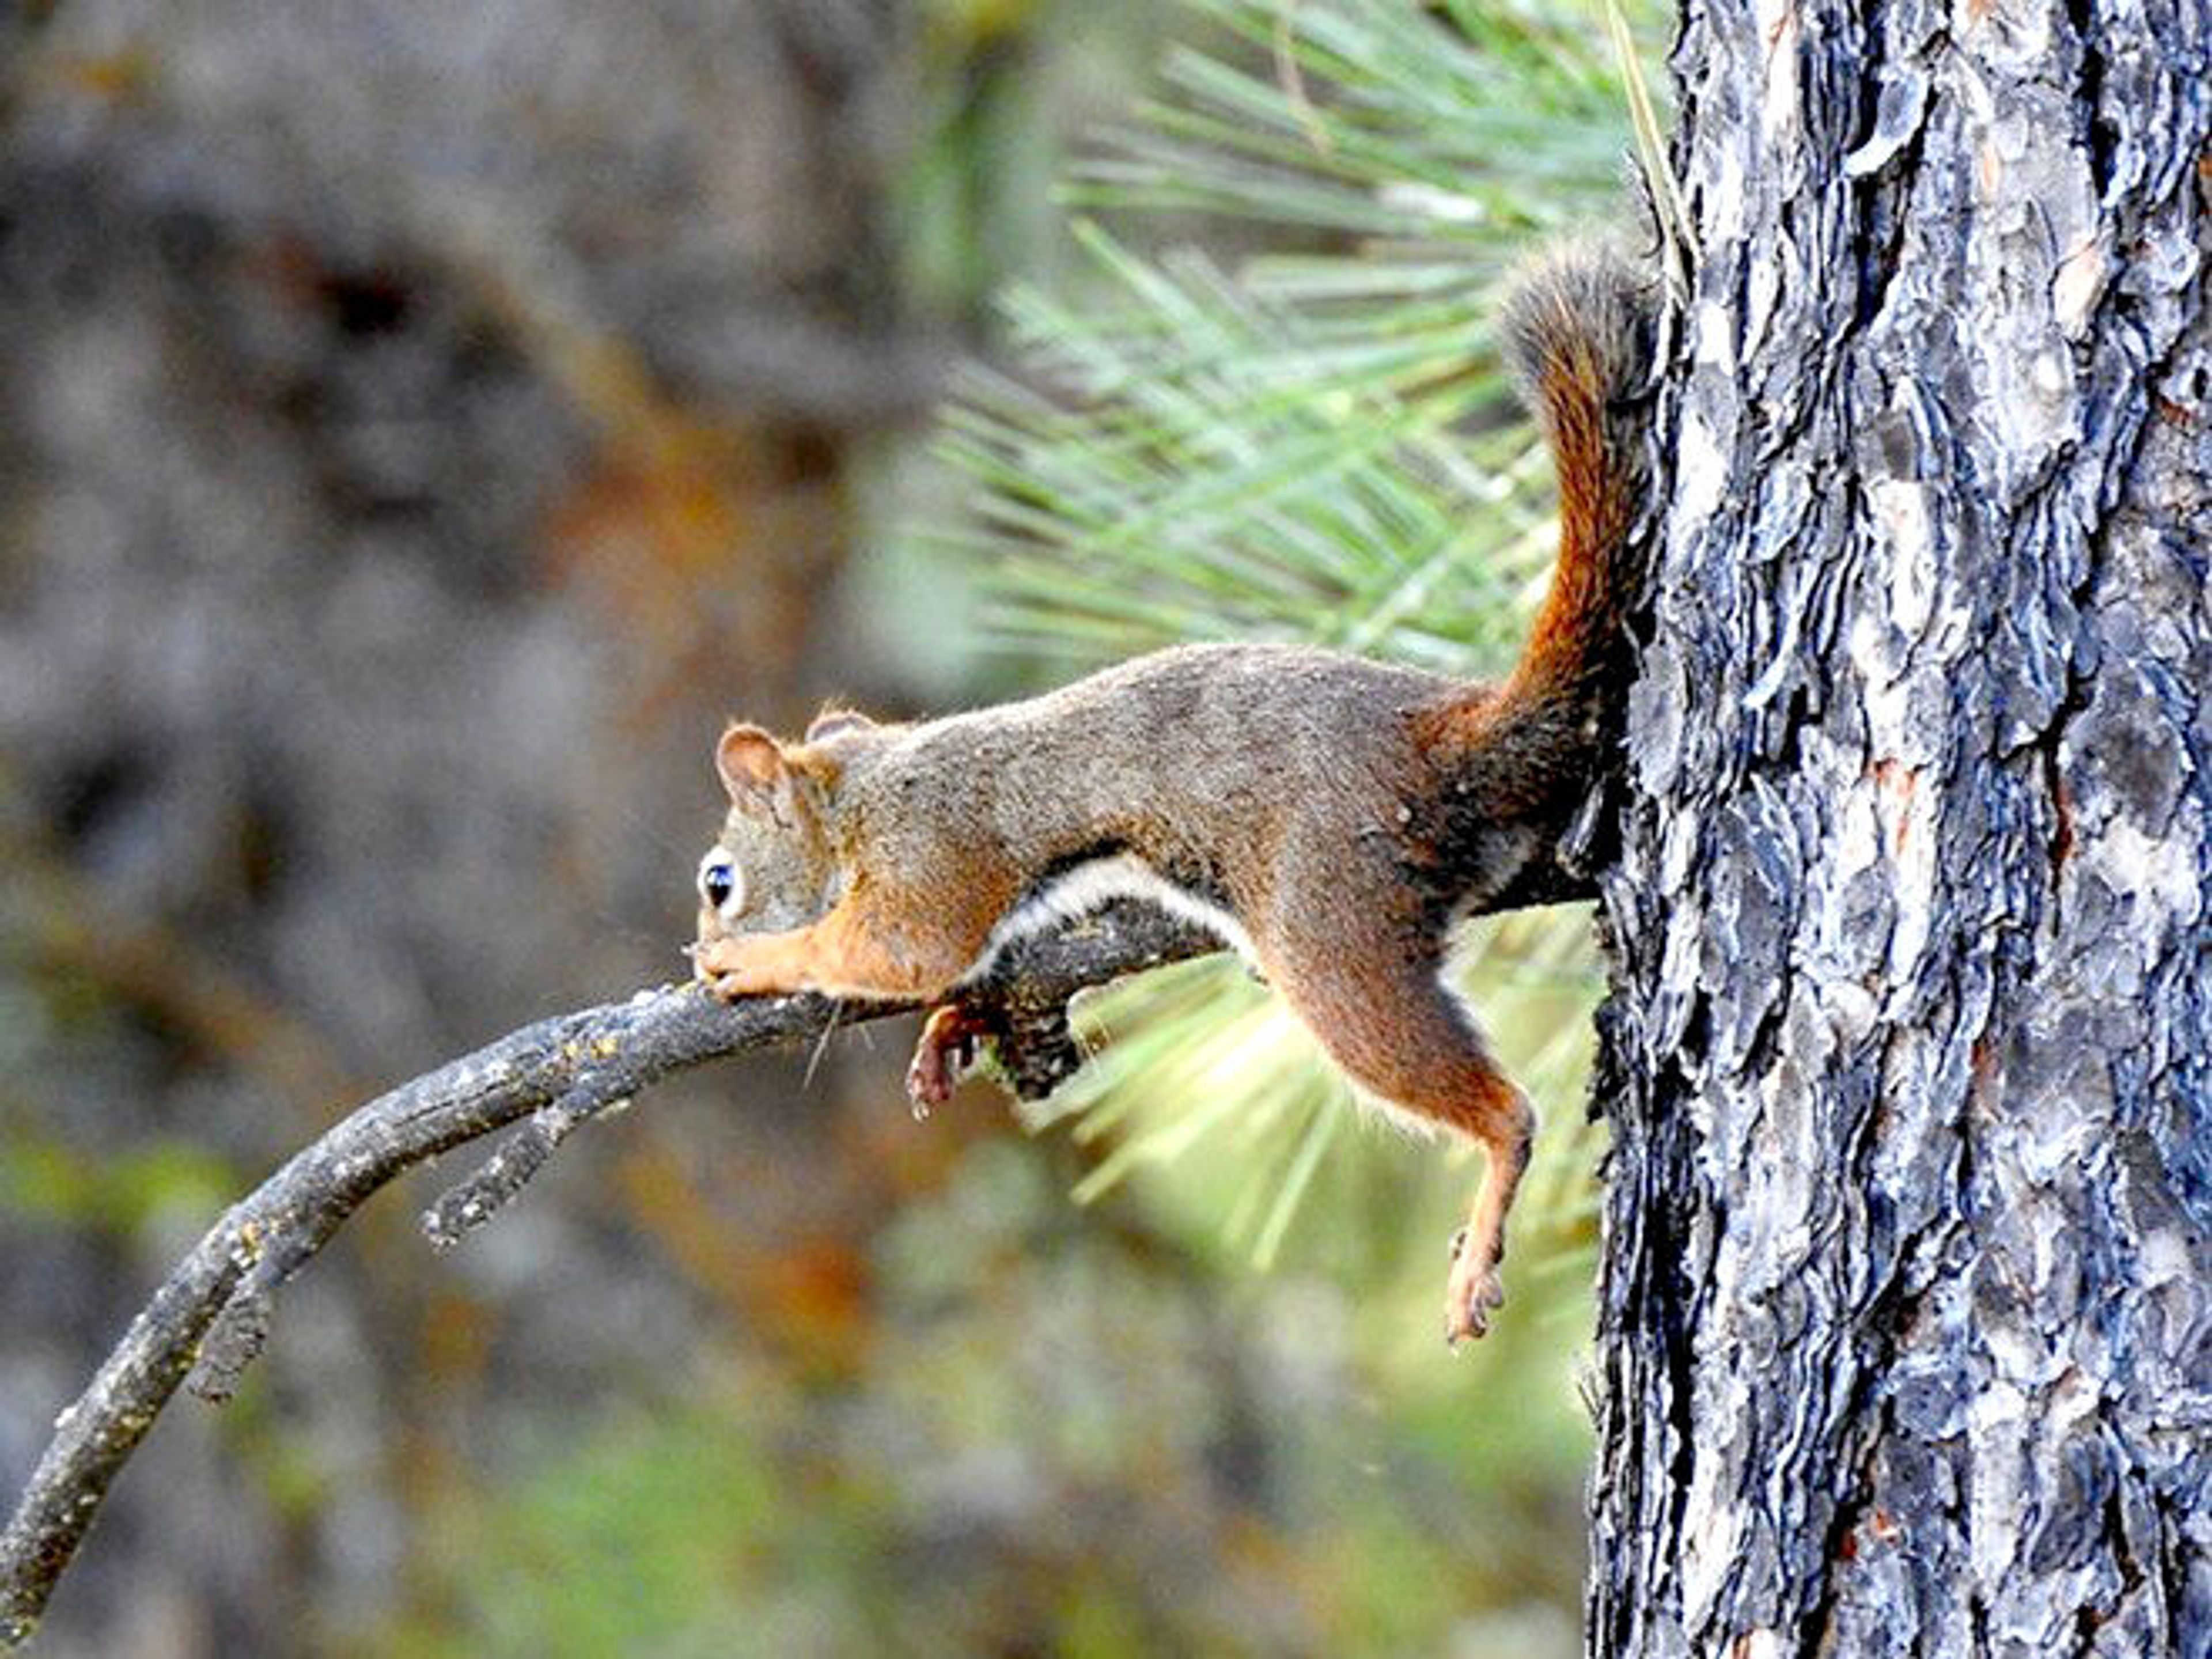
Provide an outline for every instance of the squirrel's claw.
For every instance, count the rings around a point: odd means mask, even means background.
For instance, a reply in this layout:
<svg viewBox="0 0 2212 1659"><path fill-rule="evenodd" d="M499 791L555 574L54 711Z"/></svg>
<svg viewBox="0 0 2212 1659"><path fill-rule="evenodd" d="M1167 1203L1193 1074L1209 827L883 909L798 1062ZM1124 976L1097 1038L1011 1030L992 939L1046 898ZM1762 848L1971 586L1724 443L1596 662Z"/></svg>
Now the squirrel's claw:
<svg viewBox="0 0 2212 1659"><path fill-rule="evenodd" d="M1504 1294L1496 1255L1489 1249L1471 1248L1468 1230L1462 1229L1454 1236L1452 1267L1448 1280L1446 1314L1446 1341L1455 1349L1462 1341L1477 1340L1486 1333L1490 1316L1502 1305Z"/></svg>
<svg viewBox="0 0 2212 1659"><path fill-rule="evenodd" d="M695 946L690 950L695 979L716 1000L730 1003L765 988L753 982L735 961L725 957L716 945L705 947Z"/></svg>

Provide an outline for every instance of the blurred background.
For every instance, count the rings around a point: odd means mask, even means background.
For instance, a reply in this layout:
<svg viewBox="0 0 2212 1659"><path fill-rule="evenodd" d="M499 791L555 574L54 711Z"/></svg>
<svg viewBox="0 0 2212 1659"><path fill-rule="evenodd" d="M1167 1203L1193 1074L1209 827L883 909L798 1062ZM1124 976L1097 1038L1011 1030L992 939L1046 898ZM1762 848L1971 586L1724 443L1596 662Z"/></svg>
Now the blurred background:
<svg viewBox="0 0 2212 1659"><path fill-rule="evenodd" d="M1467 672L1504 663L1548 559L1547 471L1492 368L1484 324L1502 270L1561 226L1619 221L1630 123L1603 13L1551 0L639 0L453 5L418 0L16 0L0 17L0 1476L11 1504L52 1422L165 1271L234 1197L355 1103L526 1021L682 975L695 863L719 817L708 751L726 714L797 726L827 696L902 714L985 702L1176 637L1308 637ZM1364 1120L1263 992L1217 962L1170 969L1093 1005L1105 1057L1024 1124L988 1085L917 1124L899 1092L909 1022L693 1076L575 1141L498 1222L435 1257L413 1228L437 1171L374 1202L281 1298L270 1351L222 1410L180 1397L135 1461L53 1606L47 1655L1433 1654L1537 1659L1577 1651L1592 1141L1580 1094L1594 983L1580 912L1492 929L1467 969L1489 1024L1548 1117L1492 1337L1455 1359L1438 1340L1447 1239L1478 1165Z"/></svg>

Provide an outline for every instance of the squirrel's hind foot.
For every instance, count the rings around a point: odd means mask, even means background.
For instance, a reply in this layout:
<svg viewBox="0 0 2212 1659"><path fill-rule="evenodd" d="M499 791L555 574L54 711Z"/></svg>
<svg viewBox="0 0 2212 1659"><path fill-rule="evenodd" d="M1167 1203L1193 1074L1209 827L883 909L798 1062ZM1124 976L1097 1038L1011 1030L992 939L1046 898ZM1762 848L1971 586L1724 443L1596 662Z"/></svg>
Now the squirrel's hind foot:
<svg viewBox="0 0 2212 1659"><path fill-rule="evenodd" d="M946 1004L932 1010L921 1028L906 1075L906 1091L916 1116L927 1115L929 1110L947 1103L962 1080L974 1069L980 1058L980 1042L988 1033L983 1023L958 1004Z"/></svg>
<svg viewBox="0 0 2212 1659"><path fill-rule="evenodd" d="M1446 1302L1446 1338L1448 1346L1456 1347L1462 1341L1477 1340L1486 1333L1491 1315L1503 1304L1504 1294L1495 1239L1476 1242L1465 1227L1454 1235Z"/></svg>

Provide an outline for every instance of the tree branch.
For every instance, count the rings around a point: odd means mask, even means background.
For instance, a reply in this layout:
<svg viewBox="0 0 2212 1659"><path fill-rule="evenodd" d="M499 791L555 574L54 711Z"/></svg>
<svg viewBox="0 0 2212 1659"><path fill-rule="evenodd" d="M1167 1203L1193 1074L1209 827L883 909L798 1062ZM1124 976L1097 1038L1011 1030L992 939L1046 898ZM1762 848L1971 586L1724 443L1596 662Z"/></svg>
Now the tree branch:
<svg viewBox="0 0 2212 1659"><path fill-rule="evenodd" d="M352 1113L228 1211L158 1289L79 1399L64 1412L0 1544L0 1647L17 1647L31 1636L114 1480L179 1386L198 1365L195 1389L211 1400L227 1398L265 1337L274 1289L301 1268L368 1197L416 1164L527 1119L523 1131L422 1218L434 1243L449 1244L513 1196L572 1129L664 1078L716 1057L819 1036L833 1025L884 1017L913 1005L842 1005L814 995L718 1004L690 985L642 991L627 1000L543 1020L389 1091ZM1121 975L1218 948L1212 938L1142 907L1118 904L1058 933L1021 942L958 1001L977 1026L991 1034L1010 1082L1025 1097L1044 1093L1082 1063L1066 1013L1075 994Z"/></svg>

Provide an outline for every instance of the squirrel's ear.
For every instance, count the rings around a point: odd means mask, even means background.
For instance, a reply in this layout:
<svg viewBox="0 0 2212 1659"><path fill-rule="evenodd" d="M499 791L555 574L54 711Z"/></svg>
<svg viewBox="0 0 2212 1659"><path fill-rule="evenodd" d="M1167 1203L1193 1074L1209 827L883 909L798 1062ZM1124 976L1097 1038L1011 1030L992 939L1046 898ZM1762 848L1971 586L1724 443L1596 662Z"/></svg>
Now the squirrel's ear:
<svg viewBox="0 0 2212 1659"><path fill-rule="evenodd" d="M781 747L773 737L758 726L733 722L722 735L715 753L716 768L724 787L734 802L787 784L789 765Z"/></svg>
<svg viewBox="0 0 2212 1659"><path fill-rule="evenodd" d="M817 714L805 730L804 741L811 744L842 732L872 727L877 723L868 716L855 710L829 707Z"/></svg>

